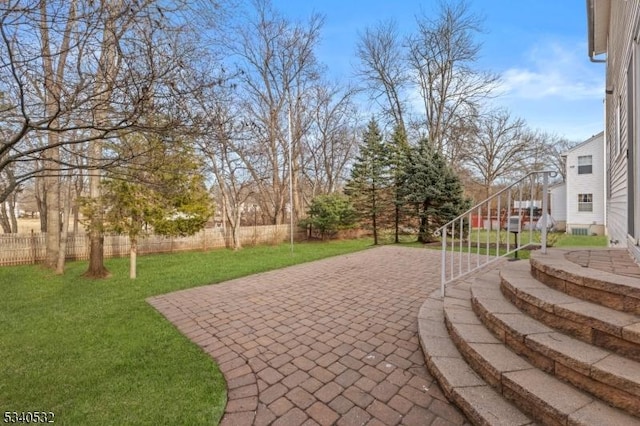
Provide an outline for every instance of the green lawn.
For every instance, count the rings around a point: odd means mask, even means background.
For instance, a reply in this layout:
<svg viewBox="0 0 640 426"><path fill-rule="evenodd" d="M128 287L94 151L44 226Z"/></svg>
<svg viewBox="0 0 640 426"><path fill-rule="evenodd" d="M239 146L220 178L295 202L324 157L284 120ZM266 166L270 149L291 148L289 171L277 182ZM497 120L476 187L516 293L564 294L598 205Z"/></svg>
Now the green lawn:
<svg viewBox="0 0 640 426"><path fill-rule="evenodd" d="M70 262L64 276L56 276L36 266L0 267L0 293L3 297L0 312L0 416L6 411L43 411L55 413L55 422L65 424L190 424L216 424L222 415L226 399L225 382L216 364L144 301L148 297L173 291L222 281L237 277L363 249L371 245L371 240L352 240L336 242L296 244L292 255L288 245L249 248L236 252L226 250L147 256L138 258L138 280L128 280L128 259L111 259L105 263L113 275L109 279L94 281L82 278L87 262Z"/></svg>
<svg viewBox="0 0 640 426"><path fill-rule="evenodd" d="M490 256L496 256L495 242L499 240L501 244L506 244L508 238L511 245L510 250L514 250L514 235L503 230L498 236L497 231L473 230L470 235L471 244L470 249L471 253L486 254L488 250ZM586 236L572 235L564 233L551 233L547 236L549 247L567 248L576 247L607 247L607 236ZM540 234L535 232L531 234L527 231L523 231L521 235L520 245L525 246L530 243L536 244L540 244ZM530 250L519 250L518 257L522 259L528 259L530 256ZM467 252L469 248L468 244L465 242L462 247L462 252ZM454 251L461 250L458 241L456 238ZM440 245L434 245L427 247L436 250L440 250ZM447 239L447 249L451 251L451 239ZM486 245L487 241L495 245L487 250ZM505 248L501 248L499 253L503 254L507 252ZM481 242L478 250L477 241Z"/></svg>
<svg viewBox="0 0 640 426"><path fill-rule="evenodd" d="M606 236L583 236L575 235L563 234L556 245L558 247L562 247L566 248L573 247L606 247L608 243Z"/></svg>
<svg viewBox="0 0 640 426"><path fill-rule="evenodd" d="M550 232L547 237L548 243L552 243L554 247L590 246L599 247L607 246L607 236L584 236L567 234L563 232ZM497 231L473 230L469 236L474 243L479 240L481 244L486 242L488 238L490 242L495 243L498 238ZM540 232L535 232L523 231L520 235L520 239L522 246L529 243L540 244ZM501 230L499 236L499 241L503 244L507 242L507 237L512 245L515 241L514 234Z"/></svg>

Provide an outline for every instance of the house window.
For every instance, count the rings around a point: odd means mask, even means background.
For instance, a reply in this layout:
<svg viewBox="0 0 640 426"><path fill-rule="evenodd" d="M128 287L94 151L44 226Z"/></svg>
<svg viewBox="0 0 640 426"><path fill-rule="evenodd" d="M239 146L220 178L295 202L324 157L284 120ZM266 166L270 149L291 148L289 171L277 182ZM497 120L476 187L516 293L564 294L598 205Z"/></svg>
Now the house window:
<svg viewBox="0 0 640 426"><path fill-rule="evenodd" d="M578 194L578 211L581 212L592 212L593 210L593 194L589 193L590 194Z"/></svg>
<svg viewBox="0 0 640 426"><path fill-rule="evenodd" d="M592 172L592 156L590 155L588 156L579 156L578 159L578 174L591 174Z"/></svg>

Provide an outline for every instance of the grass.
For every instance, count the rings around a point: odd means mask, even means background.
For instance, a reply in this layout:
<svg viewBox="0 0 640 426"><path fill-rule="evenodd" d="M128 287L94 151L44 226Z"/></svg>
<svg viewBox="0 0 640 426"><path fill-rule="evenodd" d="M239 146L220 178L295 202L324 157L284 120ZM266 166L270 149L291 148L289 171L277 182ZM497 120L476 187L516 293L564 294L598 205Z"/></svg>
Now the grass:
<svg viewBox="0 0 640 426"><path fill-rule="evenodd" d="M607 236L584 236L576 235L564 234L557 244L558 247L605 247L608 245Z"/></svg>
<svg viewBox="0 0 640 426"><path fill-rule="evenodd" d="M485 254L489 253L490 256L496 256L496 250L495 246L487 249L486 244L488 240L492 245L498 241L502 244L506 244L508 237L510 244L510 250L514 250L514 235L505 231L501 231L498 237L497 231L473 230L470 235L471 245L470 250L472 253ZM586 236L574 235L563 233L549 233L547 239L549 247L571 248L572 247L607 247L607 236ZM520 245L525 246L530 243L537 244L541 243L539 233L534 232L530 237L529 231L524 231L521 235ZM518 257L521 259L530 259L530 250L518 250ZM462 252L466 253L469 249L467 242L462 245ZM461 250L457 240L456 239L454 251ZM433 249L440 250L440 244L427 247ZM498 253L503 254L507 252L505 248L500 248ZM451 240L448 239L447 249L451 251ZM478 240L480 244L479 250L477 244Z"/></svg>
<svg viewBox="0 0 640 426"><path fill-rule="evenodd" d="M370 240L352 240L326 243L297 243L292 254L288 245L247 248L237 252L227 250L146 256L138 258L138 280L128 280L128 259L109 259L105 264L112 274L110 279L95 281L81 277L87 262L70 262L64 276L57 276L37 266L0 267L0 291L3 297L0 318L0 416L6 411L43 411L55 413L55 422L65 424L190 424L216 424L222 415L226 401L225 382L216 364L205 353L183 336L144 300L151 296L221 281L299 263L360 250L370 246Z"/></svg>
<svg viewBox="0 0 640 426"><path fill-rule="evenodd" d="M547 241L549 242L553 241L553 246L558 247L583 247L588 246L599 247L603 247L607 246L607 236L586 236L574 235L558 232L553 232L548 234ZM514 234L501 230L499 236L497 231L478 230L474 229L470 235L472 243L476 243L479 240L481 244L486 243L488 238L490 243L495 243L498 239L503 245L509 240L510 244L514 245ZM522 246L529 243L540 244L540 232L535 232L523 231L520 235L520 239Z"/></svg>

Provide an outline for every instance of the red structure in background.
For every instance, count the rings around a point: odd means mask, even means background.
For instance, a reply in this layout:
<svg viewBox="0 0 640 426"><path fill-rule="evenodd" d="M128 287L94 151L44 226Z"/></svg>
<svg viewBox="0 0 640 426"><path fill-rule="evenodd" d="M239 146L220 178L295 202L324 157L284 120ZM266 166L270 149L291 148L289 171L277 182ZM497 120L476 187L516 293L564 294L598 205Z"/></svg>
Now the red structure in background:
<svg viewBox="0 0 640 426"><path fill-rule="evenodd" d="M509 210L502 208L499 215L496 209L492 209L490 215L471 215L471 228L497 229L499 225L500 229L506 229L509 217L512 216L519 216L520 218L523 229L527 229L530 222L535 223L541 216L541 209L537 208L533 208L533 216L531 216L531 209L527 208L513 208Z"/></svg>

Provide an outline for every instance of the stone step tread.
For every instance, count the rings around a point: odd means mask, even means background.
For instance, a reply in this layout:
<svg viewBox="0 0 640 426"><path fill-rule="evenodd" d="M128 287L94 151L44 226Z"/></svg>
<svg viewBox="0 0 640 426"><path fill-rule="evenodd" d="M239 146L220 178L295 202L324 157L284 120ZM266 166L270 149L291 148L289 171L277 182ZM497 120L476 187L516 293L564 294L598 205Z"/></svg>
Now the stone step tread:
<svg viewBox="0 0 640 426"><path fill-rule="evenodd" d="M438 291L425 300L419 312L418 319L419 337L427 365L434 376L438 381L445 395L457 405L474 424L487 425L534 425L533 421L510 402L499 394L480 377L473 370L466 362L451 340L444 322L443 302Z"/></svg>
<svg viewBox="0 0 640 426"><path fill-rule="evenodd" d="M554 329L528 316L507 300L500 289L500 281L499 270L477 277L472 290L472 298L482 300L480 307L489 312L491 316L502 323L508 323L511 331L522 339L530 335L554 332Z"/></svg>
<svg viewBox="0 0 640 426"><path fill-rule="evenodd" d="M541 309L559 316L586 324L596 329L606 332L622 339L640 343L640 316L630 313L620 311L580 299L549 287L535 279L530 273L530 266L525 262L512 262L503 268L500 273L503 283L509 286L516 296Z"/></svg>
<svg viewBox="0 0 640 426"><path fill-rule="evenodd" d="M553 249L549 249L546 255L540 252L532 252L530 261L531 266L552 275L557 276L578 285L605 291L616 294L638 298L640 298L640 279L615 274L591 268L586 268L565 258L565 254L570 250Z"/></svg>
<svg viewBox="0 0 640 426"><path fill-rule="evenodd" d="M499 290L488 291L489 285L495 286L499 278L497 273L490 273L477 278L478 290L475 285L470 289L477 307L490 318L499 323L499 329L510 335L515 336L527 348L577 372L586 378L579 383L585 383L586 389L602 396L602 392L607 392L604 399L613 398L617 406L624 407L637 414L640 410L640 362L623 357L605 349L594 346L560 332L555 331L523 313L515 315L494 314L487 310L485 302L489 301L494 305L499 301L503 303L510 303ZM555 366L556 375L559 367ZM525 332L532 329L532 333ZM639 401L634 404L633 399Z"/></svg>
<svg viewBox="0 0 640 426"><path fill-rule="evenodd" d="M536 368L508 348L488 330L480 331L483 327L481 321L477 316L474 323L465 322L460 324L454 321L462 315L456 315L456 311L472 308L462 306L458 303L449 303L445 309L445 317L450 328L450 333L462 339L470 357L481 359L482 367L490 371L493 380L500 380L500 386L520 395L535 406L528 406L529 411L543 410L547 415L564 422L572 416L578 416L580 410L589 405L600 412L609 412L612 418L620 418L624 424L640 424L640 420L606 404L562 381ZM496 287L497 272L490 272L476 279L471 289L475 289L476 284L482 286L493 278ZM470 289L466 297L471 297ZM584 424L600 424L589 422ZM474 336L474 331L479 334Z"/></svg>
<svg viewBox="0 0 640 426"><path fill-rule="evenodd" d="M617 382L617 386L640 396L640 362L626 358L606 349L594 346L563 333L558 332L521 312L515 315L495 315L505 328L509 329L514 335L521 337L527 346L586 375L599 379L606 377ZM494 299L486 299L488 291L484 289L478 291L475 286L471 289L474 299L484 307L488 306L485 302L490 300L493 305L497 304L496 299L505 304L512 304L499 290L493 290L490 294ZM494 284L499 278L496 273L485 275L477 280L482 280L483 285ZM507 269L503 268L499 275L503 276ZM505 268L511 268L515 266L511 264Z"/></svg>
<svg viewBox="0 0 640 426"><path fill-rule="evenodd" d="M505 373L503 381L505 387L517 394L528 403L540 408L539 416L543 419L552 419L559 424L575 424L575 419L582 419L580 424L601 425L607 424L614 425L640 425L640 419L612 407L587 395L543 372L535 369ZM591 413L591 417L587 416L585 412ZM597 412L598 417L594 417Z"/></svg>

